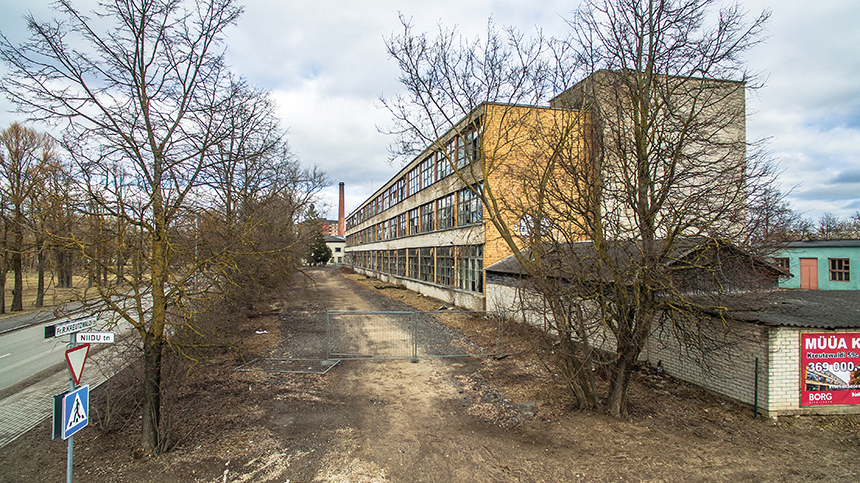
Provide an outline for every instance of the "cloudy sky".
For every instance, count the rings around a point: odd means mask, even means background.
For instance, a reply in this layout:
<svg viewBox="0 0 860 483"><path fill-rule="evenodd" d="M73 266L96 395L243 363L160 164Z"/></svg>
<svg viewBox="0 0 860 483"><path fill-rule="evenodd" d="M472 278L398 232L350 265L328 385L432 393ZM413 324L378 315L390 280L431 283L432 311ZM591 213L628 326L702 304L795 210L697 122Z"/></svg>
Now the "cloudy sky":
<svg viewBox="0 0 860 483"><path fill-rule="evenodd" d="M346 182L346 207L348 214L402 167L388 161L388 145L394 140L377 129L390 125L390 115L379 107L379 96L391 97L400 91L397 67L385 52L384 38L400 31L398 13L412 19L416 30L434 32L438 23L456 27L467 37L481 36L491 15L498 26L513 26L528 33L539 27L548 35L566 35L565 18L570 18L579 0L530 2L522 0L438 0L431 2L376 0L318 0L312 1L246 0L245 12L238 25L228 30L227 57L234 71L260 87L270 90L294 151L309 165L317 165L329 174L335 184L324 193L328 217L336 217L337 181ZM860 27L860 2L853 0L750 0L741 2L753 17L767 7L772 10L766 41L746 57L750 67L767 75L766 87L748 95L748 140L770 138L769 147L783 170L780 182L794 208L815 219L825 212L847 217L860 209ZM47 2L5 2L0 8L0 32L16 43L27 38L22 16L30 11L40 20L54 16ZM0 127L19 119L4 100L0 100ZM75 4L87 9L96 2L79 0Z"/></svg>

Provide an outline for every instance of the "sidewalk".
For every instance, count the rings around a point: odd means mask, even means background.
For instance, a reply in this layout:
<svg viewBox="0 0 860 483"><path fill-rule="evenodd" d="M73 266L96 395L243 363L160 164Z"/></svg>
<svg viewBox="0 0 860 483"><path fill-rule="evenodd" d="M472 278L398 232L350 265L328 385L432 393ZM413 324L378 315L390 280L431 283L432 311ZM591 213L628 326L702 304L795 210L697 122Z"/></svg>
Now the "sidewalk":
<svg viewBox="0 0 860 483"><path fill-rule="evenodd" d="M0 448L13 441L45 420L52 417L53 407L53 396L69 389L69 369L64 369L18 392L0 400ZM93 353L93 345L82 372L81 385L89 384L91 390L97 387L123 367L119 355L123 343L119 343ZM43 437L50 438L51 434L47 432Z"/></svg>

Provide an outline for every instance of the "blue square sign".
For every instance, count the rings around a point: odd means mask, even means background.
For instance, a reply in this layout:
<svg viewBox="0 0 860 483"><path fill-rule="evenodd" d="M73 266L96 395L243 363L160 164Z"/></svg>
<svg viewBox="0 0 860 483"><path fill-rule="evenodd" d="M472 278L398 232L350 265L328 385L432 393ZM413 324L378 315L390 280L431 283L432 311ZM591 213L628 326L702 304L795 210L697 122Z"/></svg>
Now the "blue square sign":
<svg viewBox="0 0 860 483"><path fill-rule="evenodd" d="M88 425L89 386L85 385L78 388L64 395L62 402L62 419L61 423L62 439L66 439L81 429Z"/></svg>

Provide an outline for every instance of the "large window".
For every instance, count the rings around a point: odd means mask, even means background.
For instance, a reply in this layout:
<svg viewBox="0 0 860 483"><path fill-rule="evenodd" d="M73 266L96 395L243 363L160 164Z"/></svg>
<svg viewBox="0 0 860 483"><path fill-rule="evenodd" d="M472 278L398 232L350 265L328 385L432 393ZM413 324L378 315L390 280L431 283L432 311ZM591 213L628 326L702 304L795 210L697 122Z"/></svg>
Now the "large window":
<svg viewBox="0 0 860 483"><path fill-rule="evenodd" d="M454 264L453 247L447 246L436 248L436 283L445 286L454 286Z"/></svg>
<svg viewBox="0 0 860 483"><path fill-rule="evenodd" d="M460 169L465 167L474 161L479 159L480 155L480 143L477 129L473 127L468 129L463 135L458 137L458 146L457 167Z"/></svg>
<svg viewBox="0 0 860 483"><path fill-rule="evenodd" d="M406 276L407 264L407 249L397 249L396 275L402 277Z"/></svg>
<svg viewBox="0 0 860 483"><path fill-rule="evenodd" d="M408 196L411 196L417 193L419 190L420 167L416 167L410 171L407 176L408 178Z"/></svg>
<svg viewBox="0 0 860 483"><path fill-rule="evenodd" d="M458 275L457 280L459 289L474 292L483 292L483 288L482 283L483 279L482 275L483 265L483 246L479 245L473 246L465 246L457 247L458 255L457 253Z"/></svg>
<svg viewBox="0 0 860 483"><path fill-rule="evenodd" d="M420 189L422 190L432 185L435 181L434 158L432 154L420 163Z"/></svg>
<svg viewBox="0 0 860 483"><path fill-rule="evenodd" d="M482 203L480 197L469 189L464 189L459 192L458 226L464 226L478 223L482 221L483 212Z"/></svg>
<svg viewBox="0 0 860 483"><path fill-rule="evenodd" d="M392 225L391 220L385 220L382 224L383 229L382 230L382 240L387 240L393 238L391 235L391 231L390 230Z"/></svg>
<svg viewBox="0 0 860 483"><path fill-rule="evenodd" d="M437 200L438 206L438 229L442 230L452 228L455 226L455 206L456 194L452 193Z"/></svg>
<svg viewBox="0 0 860 483"><path fill-rule="evenodd" d="M409 230L408 234L413 235L420 233L420 225L419 208L416 208L409 211Z"/></svg>
<svg viewBox="0 0 860 483"><path fill-rule="evenodd" d="M420 248L420 280L430 282L434 282L434 274L435 268L433 248Z"/></svg>
<svg viewBox="0 0 860 483"><path fill-rule="evenodd" d="M453 169L451 161L449 161L448 157L454 155L453 150L447 151L448 156L442 152L437 152L437 168L438 176L440 180L453 173Z"/></svg>
<svg viewBox="0 0 860 483"><path fill-rule="evenodd" d="M406 178L400 178L395 185L395 198L391 205L402 202L406 197Z"/></svg>
<svg viewBox="0 0 860 483"><path fill-rule="evenodd" d="M434 202L433 202L420 206L421 214L421 232L424 233L434 231L435 229Z"/></svg>
<svg viewBox="0 0 860 483"><path fill-rule="evenodd" d="M415 248L410 248L407 253L408 257L408 271L407 276L412 279L419 279L419 249Z"/></svg>
<svg viewBox="0 0 860 483"><path fill-rule="evenodd" d="M397 232L395 237L403 237L408 234L407 227L407 213L403 213L398 216L398 223Z"/></svg>
<svg viewBox="0 0 860 483"><path fill-rule="evenodd" d="M831 258L829 261L829 267L830 281L843 281L847 282L850 281L850 274L849 259L841 259Z"/></svg>

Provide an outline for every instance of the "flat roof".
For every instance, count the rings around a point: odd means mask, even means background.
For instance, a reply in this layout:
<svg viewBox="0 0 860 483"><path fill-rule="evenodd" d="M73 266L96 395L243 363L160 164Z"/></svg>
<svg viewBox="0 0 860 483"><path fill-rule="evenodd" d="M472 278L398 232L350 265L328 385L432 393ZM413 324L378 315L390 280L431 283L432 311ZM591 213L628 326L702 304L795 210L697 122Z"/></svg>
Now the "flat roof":
<svg viewBox="0 0 860 483"><path fill-rule="evenodd" d="M845 240L818 240L798 241L790 242L785 246L788 248L806 248L829 247L860 247L860 240L854 239L847 239Z"/></svg>
<svg viewBox="0 0 860 483"><path fill-rule="evenodd" d="M760 294L744 294L730 298L731 302L727 304L731 317L737 320L761 324L769 326L807 328L837 329L860 328L860 291L843 290L835 291L792 289L781 289L777 291Z"/></svg>

